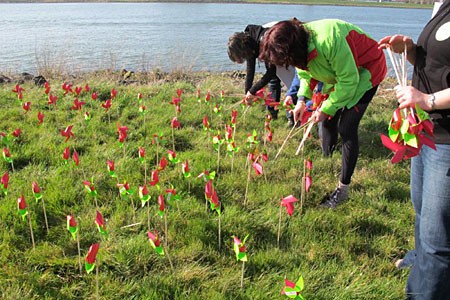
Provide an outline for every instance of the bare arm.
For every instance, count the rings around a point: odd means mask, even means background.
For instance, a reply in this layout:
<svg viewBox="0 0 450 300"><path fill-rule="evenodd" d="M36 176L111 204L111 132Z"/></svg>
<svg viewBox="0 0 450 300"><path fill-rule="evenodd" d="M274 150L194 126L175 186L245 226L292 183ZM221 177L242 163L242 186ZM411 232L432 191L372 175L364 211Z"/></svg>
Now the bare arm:
<svg viewBox="0 0 450 300"><path fill-rule="evenodd" d="M450 88L445 89L438 92L434 93L434 101L432 96L433 94L429 94L423 93L415 88L411 86L402 87L398 85L395 89L400 108L415 106L417 103L419 107L427 111L435 110L448 109L450 108Z"/></svg>

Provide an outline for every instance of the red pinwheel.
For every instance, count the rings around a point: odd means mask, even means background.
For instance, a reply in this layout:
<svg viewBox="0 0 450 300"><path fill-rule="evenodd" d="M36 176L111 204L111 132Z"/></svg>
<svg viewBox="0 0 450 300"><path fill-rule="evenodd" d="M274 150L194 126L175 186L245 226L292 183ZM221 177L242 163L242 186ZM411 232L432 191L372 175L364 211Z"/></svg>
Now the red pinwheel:
<svg viewBox="0 0 450 300"><path fill-rule="evenodd" d="M65 142L67 142L70 138L71 137L75 137L72 131L73 125L69 125L66 129L60 131L62 136L65 137L66 137Z"/></svg>
<svg viewBox="0 0 450 300"><path fill-rule="evenodd" d="M206 199L210 199L212 197L214 190L213 186L212 185L212 180L210 180L206 183L205 188L205 197Z"/></svg>
<svg viewBox="0 0 450 300"><path fill-rule="evenodd" d="M91 95L91 99L95 101L96 99L97 101L98 96L97 92L93 92Z"/></svg>
<svg viewBox="0 0 450 300"><path fill-rule="evenodd" d="M4 194L5 195L7 195L8 191L9 175L9 173L7 172L5 172L1 179L1 185L0 187Z"/></svg>
<svg viewBox="0 0 450 300"><path fill-rule="evenodd" d="M32 182L32 192L36 200L37 201L41 199L42 197L42 195L41 190L37 182Z"/></svg>
<svg viewBox="0 0 450 300"><path fill-rule="evenodd" d="M65 82L62 84L62 88L64 91L64 95L67 95L69 93L73 93L72 86L73 85Z"/></svg>
<svg viewBox="0 0 450 300"><path fill-rule="evenodd" d="M208 91L205 97L205 103L209 103L211 96L209 91Z"/></svg>
<svg viewBox="0 0 450 300"><path fill-rule="evenodd" d="M24 102L22 106L22 107L24 110L24 114L28 113L30 111L31 107L31 102L27 101L29 102Z"/></svg>
<svg viewBox="0 0 450 300"><path fill-rule="evenodd" d="M3 156L4 160L8 163L12 163L13 162L10 151L5 146L3 149Z"/></svg>
<svg viewBox="0 0 450 300"><path fill-rule="evenodd" d="M175 106L176 112L181 112L180 101L181 103L181 98L178 98L172 97L172 101L169 103L172 104Z"/></svg>
<svg viewBox="0 0 450 300"><path fill-rule="evenodd" d="M117 176L115 172L115 168L114 161L108 160L107 161L107 166L108 172L111 177L116 178Z"/></svg>
<svg viewBox="0 0 450 300"><path fill-rule="evenodd" d="M76 150L74 150L72 157L73 160L75 165L76 166L78 167L80 162L79 160L79 156Z"/></svg>
<svg viewBox="0 0 450 300"><path fill-rule="evenodd" d="M56 109L58 97L51 94L49 94L48 97L48 105L53 105L55 109Z"/></svg>
<svg viewBox="0 0 450 300"><path fill-rule="evenodd" d="M291 299L298 300L304 300L305 298L300 294L304 287L303 277L301 275L300 277L296 283L290 281L286 279L284 279L285 283L285 287L282 289L281 294L286 296Z"/></svg>
<svg viewBox="0 0 450 300"><path fill-rule="evenodd" d="M158 186L159 180L158 174L158 170L154 171L152 171L151 174L151 181L148 183L152 186Z"/></svg>
<svg viewBox="0 0 450 300"><path fill-rule="evenodd" d="M415 109L411 108L407 108L402 110L399 108L395 110L391 119L389 126L389 136L380 135L383 145L395 153L391 161L393 164L401 161L418 155L422 146L425 145L436 150L435 142L432 140L433 134L433 125L429 118L428 114L416 105Z"/></svg>
<svg viewBox="0 0 450 300"><path fill-rule="evenodd" d="M145 205L150 199L149 191L148 190L147 185L143 185L145 186L139 186L139 197L141 201L142 205L143 208Z"/></svg>
<svg viewBox="0 0 450 300"><path fill-rule="evenodd" d="M42 124L44 120L44 114L39 111L37 116L38 120L38 125Z"/></svg>
<svg viewBox="0 0 450 300"><path fill-rule="evenodd" d="M166 158L164 157L163 156L159 163L158 169L159 171L163 171L166 167L168 164L168 162Z"/></svg>
<svg viewBox="0 0 450 300"><path fill-rule="evenodd" d="M46 94L48 95L49 94L51 89L50 85L47 81L44 83L45 93Z"/></svg>
<svg viewBox="0 0 450 300"><path fill-rule="evenodd" d="M88 84L86 84L84 88L85 92L89 92L90 90L90 88Z"/></svg>
<svg viewBox="0 0 450 300"><path fill-rule="evenodd" d="M178 97L182 97L181 96L183 92L183 90L181 89L177 89L177 91L176 92Z"/></svg>
<svg viewBox="0 0 450 300"><path fill-rule="evenodd" d="M161 193L158 197L158 204L159 206L158 213L162 219L163 215L164 217L165 211L165 206L164 197Z"/></svg>
<svg viewBox="0 0 450 300"><path fill-rule="evenodd" d="M94 198L98 194L95 188L95 187L94 183L92 183L86 180L83 181L83 182L85 189L89 195L94 196Z"/></svg>
<svg viewBox="0 0 450 300"><path fill-rule="evenodd" d="M106 110L104 111L108 112L111 107L112 103L111 99L106 100L103 104L102 102L101 106Z"/></svg>
<svg viewBox="0 0 450 300"><path fill-rule="evenodd" d="M117 92L114 88L112 89L110 94L112 99L113 99L117 96Z"/></svg>
<svg viewBox="0 0 450 300"><path fill-rule="evenodd" d="M76 240L76 235L78 231L78 227L76 221L74 217L70 215L67 215L66 220L67 218L67 229L71 234L73 239Z"/></svg>
<svg viewBox="0 0 450 300"><path fill-rule="evenodd" d="M15 88L12 91L12 92L17 93L18 99L21 101L23 98L23 91L25 91L24 87L23 89L19 84L16 84Z"/></svg>
<svg viewBox="0 0 450 300"><path fill-rule="evenodd" d="M294 203L298 201L299 200L292 195L289 195L289 196L282 198L281 205L282 206L286 207L287 212L289 216L293 216L292 215L294 211Z"/></svg>
<svg viewBox="0 0 450 300"><path fill-rule="evenodd" d="M145 161L145 148L143 147L139 147L138 150L139 159L141 162L142 163L146 162Z"/></svg>
<svg viewBox="0 0 450 300"><path fill-rule="evenodd" d="M200 89L197 89L196 96L197 101L200 103L201 102L201 98L200 95L201 97Z"/></svg>
<svg viewBox="0 0 450 300"><path fill-rule="evenodd" d="M79 101L78 98L75 98L74 101L74 103L72 107L70 108L73 110L81 110L83 105L87 104L86 103L82 101Z"/></svg>
<svg viewBox="0 0 450 300"><path fill-rule="evenodd" d="M171 127L174 129L179 129L181 128L181 124L180 123L176 117L174 117L171 121Z"/></svg>
<svg viewBox="0 0 450 300"><path fill-rule="evenodd" d="M121 196L125 199L128 199L128 196L134 194L134 192L130 187L129 183L125 181L124 183L118 183L117 186L119 188L119 192Z"/></svg>
<svg viewBox="0 0 450 300"><path fill-rule="evenodd" d="M238 114L237 110L233 110L231 116L231 121L232 127L234 127L236 123L237 117L237 112Z"/></svg>
<svg viewBox="0 0 450 300"><path fill-rule="evenodd" d="M22 193L21 197L18 198L18 209L19 213L23 220L25 220L25 218L28 213L27 206L24 195Z"/></svg>
<svg viewBox="0 0 450 300"><path fill-rule="evenodd" d="M167 150L168 154L168 159L171 163L175 164L179 163L179 159L177 159L176 154L176 152L171 150Z"/></svg>
<svg viewBox="0 0 450 300"><path fill-rule="evenodd" d="M120 126L118 123L117 125L119 137L119 144L122 146L127 136L128 127L126 126Z"/></svg>
<svg viewBox="0 0 450 300"><path fill-rule="evenodd" d="M155 229L155 232L148 231L148 238L153 249L160 255L164 255L164 250L161 244L158 234L158 233Z"/></svg>
<svg viewBox="0 0 450 300"><path fill-rule="evenodd" d="M182 163L182 171L184 178L187 178L191 176L189 168L189 163L187 159L186 161Z"/></svg>
<svg viewBox="0 0 450 300"><path fill-rule="evenodd" d="M19 128L17 128L17 129L13 131L12 135L17 138L19 137L21 133L21 129Z"/></svg>
<svg viewBox="0 0 450 300"><path fill-rule="evenodd" d="M265 97L264 101L266 106L272 107L276 110L278 110L278 106L282 103L275 101L276 100L272 97L272 93L271 92Z"/></svg>
<svg viewBox="0 0 450 300"><path fill-rule="evenodd" d="M205 115L202 121L203 129L205 131L211 130L210 129L210 124L208 120L208 116Z"/></svg>
<svg viewBox="0 0 450 300"><path fill-rule="evenodd" d="M85 267L86 271L88 274L94 270L96 261L96 257L99 249L100 244L98 243L94 243L96 244L91 245L88 251L87 255L85 259Z"/></svg>
<svg viewBox="0 0 450 300"><path fill-rule="evenodd" d="M243 261L243 262L247 261L247 256L245 243L249 235L246 235L243 241L240 240L237 236L233 236L234 247L234 251L236 255L236 259L239 261Z"/></svg>
<svg viewBox="0 0 450 300"><path fill-rule="evenodd" d="M79 86L75 87L75 93L77 97L79 96L83 89L82 87L77 87Z"/></svg>
<svg viewBox="0 0 450 300"><path fill-rule="evenodd" d="M99 211L96 211L96 217L95 222L99 231L101 235L105 236L106 239L108 239L108 234L106 230L106 226L102 215Z"/></svg>
<svg viewBox="0 0 450 300"><path fill-rule="evenodd" d="M68 158L69 160L70 154L70 148L68 147L66 147L63 152L63 158L67 163Z"/></svg>

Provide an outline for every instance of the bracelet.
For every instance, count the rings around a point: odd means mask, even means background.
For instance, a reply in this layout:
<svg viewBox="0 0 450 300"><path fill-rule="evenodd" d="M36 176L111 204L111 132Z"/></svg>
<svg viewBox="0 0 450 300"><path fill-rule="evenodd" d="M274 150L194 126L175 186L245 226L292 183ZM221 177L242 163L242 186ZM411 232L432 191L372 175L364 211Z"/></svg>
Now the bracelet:
<svg viewBox="0 0 450 300"><path fill-rule="evenodd" d="M429 95L428 100L428 104L431 108L431 110L434 110L436 97L435 96L433 93Z"/></svg>

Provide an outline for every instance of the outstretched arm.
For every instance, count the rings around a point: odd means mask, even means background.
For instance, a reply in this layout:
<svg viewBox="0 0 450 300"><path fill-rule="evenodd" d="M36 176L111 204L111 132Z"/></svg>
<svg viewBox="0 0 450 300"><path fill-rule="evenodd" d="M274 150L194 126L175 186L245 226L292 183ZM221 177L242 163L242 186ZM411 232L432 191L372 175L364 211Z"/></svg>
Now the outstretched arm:
<svg viewBox="0 0 450 300"><path fill-rule="evenodd" d="M381 39L378 43L380 49L385 49L390 46L393 52L400 53L404 52L406 47L408 61L413 65L415 64L416 52L416 45L410 37L402 35L397 34L392 36L387 36Z"/></svg>

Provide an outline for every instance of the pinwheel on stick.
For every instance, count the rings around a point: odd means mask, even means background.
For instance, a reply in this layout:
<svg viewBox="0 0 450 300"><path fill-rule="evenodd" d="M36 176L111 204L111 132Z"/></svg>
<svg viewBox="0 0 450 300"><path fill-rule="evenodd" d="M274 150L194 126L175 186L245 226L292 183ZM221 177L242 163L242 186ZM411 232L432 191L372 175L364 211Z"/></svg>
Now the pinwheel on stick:
<svg viewBox="0 0 450 300"><path fill-rule="evenodd" d="M79 228L74 217L70 215L67 215L67 229L70 233L72 237L77 243L78 254L78 258L80 274L82 273L81 254L79 238L79 233L78 235Z"/></svg>
<svg viewBox="0 0 450 300"><path fill-rule="evenodd" d="M247 234L242 242L237 236L233 236L233 248L236 256L236 260L242 262L241 277L241 282L240 286L242 290L243 287L244 276L245 266L245 262L248 260L247 255L247 250L245 244L246 240L250 236Z"/></svg>
<svg viewBox="0 0 450 300"><path fill-rule="evenodd" d="M397 108L394 112L389 124L389 136L380 134L383 145L395 153L390 162L397 163L404 159L408 159L418 155L422 146L425 145L435 150L436 148L433 138L433 125L427 113L421 109L417 104L413 107L405 108L401 109ZM405 49L399 58L391 51L390 46L386 48L396 75L399 86L407 86L407 66L406 68L407 55L406 44Z"/></svg>
<svg viewBox="0 0 450 300"><path fill-rule="evenodd" d="M295 283L290 281L286 279L284 279L285 283L285 286L281 292L282 295L286 295L288 298L296 300L304 300L305 298L300 294L304 287L304 283L303 278L301 275L300 277Z"/></svg>
<svg viewBox="0 0 450 300"><path fill-rule="evenodd" d="M49 233L49 229L48 224L47 217L44 200L42 195L41 190L37 182L32 182L32 192L36 202L39 202L39 200L42 200L42 204L43 210L44 218L47 234Z"/></svg>
<svg viewBox="0 0 450 300"><path fill-rule="evenodd" d="M291 217L294 211L294 203L298 201L293 195L289 195L289 196L282 198L281 203L280 201L279 220L277 238L277 245L279 248L279 243L281 234L281 230L282 212L282 208L283 206L286 207L287 213Z"/></svg>
<svg viewBox="0 0 450 300"><path fill-rule="evenodd" d="M19 197L17 201L18 203L18 209L19 213L22 218L24 221L27 216L30 230L30 234L32 242L33 250L35 249L35 241L34 237L33 230L30 213L28 211L27 206L24 195L22 193L21 197Z"/></svg>

